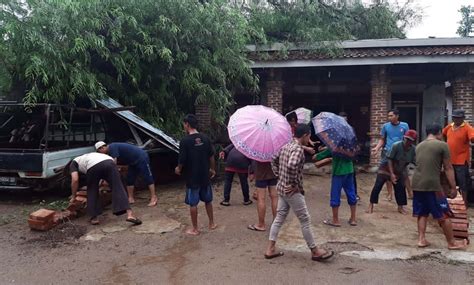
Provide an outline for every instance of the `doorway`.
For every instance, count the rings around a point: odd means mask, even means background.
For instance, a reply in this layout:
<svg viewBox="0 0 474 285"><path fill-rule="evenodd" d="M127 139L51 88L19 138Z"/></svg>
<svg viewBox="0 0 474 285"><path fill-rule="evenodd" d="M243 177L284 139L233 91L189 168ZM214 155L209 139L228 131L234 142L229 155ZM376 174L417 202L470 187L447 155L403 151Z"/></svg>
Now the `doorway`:
<svg viewBox="0 0 474 285"><path fill-rule="evenodd" d="M417 133L420 133L420 108L419 104L394 104L395 109L398 109L400 114L400 121L406 122L409 126L410 129L413 129L417 131Z"/></svg>

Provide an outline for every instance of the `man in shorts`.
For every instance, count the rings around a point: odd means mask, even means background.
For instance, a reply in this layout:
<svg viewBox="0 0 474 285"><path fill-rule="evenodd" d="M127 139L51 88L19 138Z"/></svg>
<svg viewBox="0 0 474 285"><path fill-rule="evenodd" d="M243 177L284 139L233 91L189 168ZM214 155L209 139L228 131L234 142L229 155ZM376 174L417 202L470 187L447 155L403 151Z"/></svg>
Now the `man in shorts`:
<svg viewBox="0 0 474 285"><path fill-rule="evenodd" d="M180 142L179 163L175 170L176 175L181 175L183 171L186 177L186 194L185 203L190 206L190 212L192 224L192 228L186 231L187 234L196 236L200 234L197 221L198 213L197 206L200 200L205 203L206 210L209 220L209 229L213 230L218 227L214 222L212 200L213 202L213 195L210 180L216 174L215 169L214 150L208 137L202 134L197 131L198 123L197 118L193 115L186 115L183 122L184 129L187 134Z"/></svg>
<svg viewBox="0 0 474 285"><path fill-rule="evenodd" d="M150 194L150 201L148 205L149 207L153 207L157 205L158 199L156 193L153 175L152 175L148 153L137 146L127 143L112 143L107 145L104 141L100 141L95 144L96 151L100 153L107 154L113 158L116 163L118 159L122 163L128 166L128 170L126 182L127 182L127 188L129 203L133 204L135 202L134 195L135 184L136 180L139 175L143 176L144 181L148 187Z"/></svg>
<svg viewBox="0 0 474 285"><path fill-rule="evenodd" d="M442 228L448 244L448 249L452 250L463 249L467 246L467 240L459 241L454 239L452 224L447 214L449 209L446 202L440 201L440 194L443 190L441 183L440 173L443 167L449 184L450 190L449 196L452 197L456 195L456 190L453 167L450 161L450 154L448 146L442 139L441 125L436 124L431 124L426 127L427 138L416 147L416 167L412 182L414 196L413 197L413 216L417 217L418 231L418 247L426 247L431 244L425 238L427 223L427 219L430 214L436 219Z"/></svg>
<svg viewBox="0 0 474 285"><path fill-rule="evenodd" d="M467 195L468 191L470 191L471 181L469 173L470 149L470 142L474 142L474 130L465 120L465 114L464 110L459 109L453 110L452 114L453 122L443 129L443 135L448 144L451 156L451 160L454 170L456 183L462 194L466 207L468 206Z"/></svg>

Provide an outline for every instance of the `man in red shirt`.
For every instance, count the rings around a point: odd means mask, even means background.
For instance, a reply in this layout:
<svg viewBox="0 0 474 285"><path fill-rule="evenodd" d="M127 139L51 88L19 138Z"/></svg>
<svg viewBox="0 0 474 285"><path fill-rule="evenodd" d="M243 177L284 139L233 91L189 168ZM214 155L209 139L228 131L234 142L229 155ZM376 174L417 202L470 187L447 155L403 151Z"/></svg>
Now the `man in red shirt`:
<svg viewBox="0 0 474 285"><path fill-rule="evenodd" d="M451 156L451 162L454 168L456 183L462 194L467 208L467 194L470 189L469 160L470 162L470 142L474 142L474 130L468 123L464 121L465 117L465 113L464 110L458 109L457 110L453 110L452 115L453 122L445 127L443 130L443 135L448 144Z"/></svg>

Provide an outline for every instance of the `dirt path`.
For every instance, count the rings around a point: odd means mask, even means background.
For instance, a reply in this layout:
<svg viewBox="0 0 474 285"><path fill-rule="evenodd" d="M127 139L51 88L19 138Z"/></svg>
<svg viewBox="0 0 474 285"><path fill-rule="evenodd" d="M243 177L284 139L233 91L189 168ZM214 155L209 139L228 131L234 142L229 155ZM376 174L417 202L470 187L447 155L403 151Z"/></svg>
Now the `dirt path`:
<svg viewBox="0 0 474 285"><path fill-rule="evenodd" d="M256 222L255 203L249 206L242 206L239 186L236 181L232 191L231 207L223 207L219 205L222 195L222 186L217 182L214 206L218 229L210 233L206 228L207 220L203 206L199 207L199 219L203 233L198 237L190 237L183 234L185 226L189 224L188 209L183 203L184 197L183 184L170 185L159 189L160 201L158 207L153 209L146 208L146 192L139 192L140 200L134 208L143 219L144 225L137 227L130 227L120 218L113 217L107 210L99 227L89 226L85 217L63 225L47 233L31 232L26 225L26 213L38 206L37 200L32 204L22 204L22 198L7 203L6 196L0 195L0 239L2 246L0 253L0 284L239 284L396 284L433 284L437 283L464 284L474 283L474 265L454 260L466 253L455 253L454 259L443 255L445 244L440 231L435 224L430 224L428 236L433 244L431 249L419 250L413 246L416 236L416 227L414 218L396 213L396 204L382 201L373 215L362 213L366 206L373 179L372 175L358 175L362 200L359 209L360 218L358 227L329 228L321 223L330 214L328 203L330 176L307 176L305 182L314 232L318 243L334 250L338 253L333 261L323 264L310 261L297 221L292 213L282 231L278 244L285 252L285 256L271 261L265 260L262 255L269 234L245 229L247 225ZM343 199L341 207L341 216L343 220L348 218L348 208ZM358 255L364 257L364 252L383 254L365 259L354 257ZM393 253L407 253L407 256L396 257Z"/></svg>

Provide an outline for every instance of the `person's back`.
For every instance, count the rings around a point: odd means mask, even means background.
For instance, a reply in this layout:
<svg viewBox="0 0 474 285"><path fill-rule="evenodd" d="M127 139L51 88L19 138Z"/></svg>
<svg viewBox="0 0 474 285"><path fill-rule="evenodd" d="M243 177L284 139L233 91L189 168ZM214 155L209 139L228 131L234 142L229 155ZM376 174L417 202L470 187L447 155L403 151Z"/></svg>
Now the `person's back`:
<svg viewBox="0 0 474 285"><path fill-rule="evenodd" d="M300 144L299 145L296 141L292 141L283 147L280 151L278 167L278 180L277 189L280 195L284 195L284 190L289 187L296 187L299 191L303 191L302 178L302 170L304 163L304 152ZM296 182L296 185L292 184Z"/></svg>
<svg viewBox="0 0 474 285"><path fill-rule="evenodd" d="M412 186L414 191L441 191L440 174L444 159L449 156L449 150L446 143L438 140L425 140L416 147L416 168L413 177Z"/></svg>
<svg viewBox="0 0 474 285"><path fill-rule="evenodd" d="M131 165L136 163L147 153L141 149L137 146L127 143L112 143L108 145L108 153L111 157L116 158L122 163L127 165Z"/></svg>
<svg viewBox="0 0 474 285"><path fill-rule="evenodd" d="M187 186L191 188L196 187L206 187L209 183L209 172L210 164L209 159L213 154L212 146L208 137L200 133L195 133L188 135L182 139L180 146L181 153L180 162L182 162L187 182Z"/></svg>

